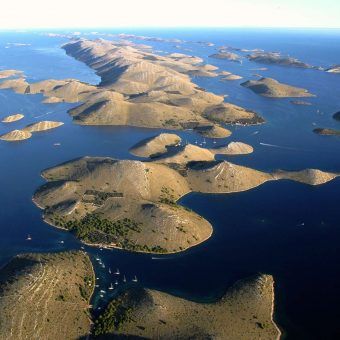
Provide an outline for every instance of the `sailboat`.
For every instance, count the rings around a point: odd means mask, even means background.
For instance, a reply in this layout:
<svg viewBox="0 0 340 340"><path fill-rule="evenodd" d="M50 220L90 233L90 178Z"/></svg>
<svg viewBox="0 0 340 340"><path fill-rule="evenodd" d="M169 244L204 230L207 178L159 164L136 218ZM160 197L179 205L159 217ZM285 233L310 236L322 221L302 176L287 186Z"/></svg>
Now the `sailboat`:
<svg viewBox="0 0 340 340"><path fill-rule="evenodd" d="M123 280L124 284L126 282L126 278L124 274Z"/></svg>
<svg viewBox="0 0 340 340"><path fill-rule="evenodd" d="M27 241L31 241L32 239L29 233L26 239Z"/></svg>
<svg viewBox="0 0 340 340"><path fill-rule="evenodd" d="M118 285L118 281L116 279L115 284L116 285Z"/></svg>
<svg viewBox="0 0 340 340"><path fill-rule="evenodd" d="M111 290L115 289L114 288L113 284L111 283L108 289Z"/></svg>
<svg viewBox="0 0 340 340"><path fill-rule="evenodd" d="M138 280L136 276L131 280L134 282L138 282Z"/></svg>
<svg viewBox="0 0 340 340"><path fill-rule="evenodd" d="M110 275L111 273L111 269L110 267L108 271L109 273Z"/></svg>
<svg viewBox="0 0 340 340"><path fill-rule="evenodd" d="M120 275L120 272L118 268L117 268L116 272L113 274Z"/></svg>

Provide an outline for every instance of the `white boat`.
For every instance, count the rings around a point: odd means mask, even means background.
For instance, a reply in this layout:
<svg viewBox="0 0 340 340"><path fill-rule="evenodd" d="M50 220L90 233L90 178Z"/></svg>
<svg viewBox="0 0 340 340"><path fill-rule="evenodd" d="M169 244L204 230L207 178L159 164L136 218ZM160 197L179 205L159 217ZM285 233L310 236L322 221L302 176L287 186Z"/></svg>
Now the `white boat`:
<svg viewBox="0 0 340 340"><path fill-rule="evenodd" d="M103 298L105 296L102 294L100 294L100 297Z"/></svg>
<svg viewBox="0 0 340 340"><path fill-rule="evenodd" d="M105 294L107 292L104 290L100 290L100 293Z"/></svg>
<svg viewBox="0 0 340 340"><path fill-rule="evenodd" d="M113 284L111 283L108 289L111 290L115 289L114 288Z"/></svg>
<svg viewBox="0 0 340 340"><path fill-rule="evenodd" d="M31 241L32 239L30 235L28 234L27 238L26 239L27 241Z"/></svg>
<svg viewBox="0 0 340 340"><path fill-rule="evenodd" d="M118 285L118 281L116 279L115 284L116 285Z"/></svg>
<svg viewBox="0 0 340 340"><path fill-rule="evenodd" d="M117 268L116 272L113 274L120 275L120 272L118 268Z"/></svg>
<svg viewBox="0 0 340 340"><path fill-rule="evenodd" d="M111 274L111 269L109 268L108 272Z"/></svg>
<svg viewBox="0 0 340 340"><path fill-rule="evenodd" d="M134 282L138 282L138 280L136 276L131 280Z"/></svg>
<svg viewBox="0 0 340 340"><path fill-rule="evenodd" d="M100 287L98 286L100 285L95 285L96 288Z"/></svg>
<svg viewBox="0 0 340 340"><path fill-rule="evenodd" d="M126 282L126 278L124 274L123 281L124 282Z"/></svg>
<svg viewBox="0 0 340 340"><path fill-rule="evenodd" d="M213 144L216 144L216 140L213 140Z"/></svg>
<svg viewBox="0 0 340 340"><path fill-rule="evenodd" d="M64 244L64 241L62 240L59 242L62 244Z"/></svg>

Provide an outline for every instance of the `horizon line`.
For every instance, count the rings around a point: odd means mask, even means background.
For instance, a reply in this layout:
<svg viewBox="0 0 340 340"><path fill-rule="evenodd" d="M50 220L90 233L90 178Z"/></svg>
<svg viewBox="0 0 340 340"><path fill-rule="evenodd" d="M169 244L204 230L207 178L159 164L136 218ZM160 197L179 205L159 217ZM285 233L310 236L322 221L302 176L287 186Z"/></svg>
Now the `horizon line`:
<svg viewBox="0 0 340 340"><path fill-rule="evenodd" d="M287 29L294 30L292 29L301 30L340 30L340 26L338 27L328 27L322 26L318 27L302 26L86 26L58 27L52 26L54 27L28 27L6 28L1 28L0 26L0 31L11 31L34 30L93 30L116 29L126 29L130 30L137 29Z"/></svg>

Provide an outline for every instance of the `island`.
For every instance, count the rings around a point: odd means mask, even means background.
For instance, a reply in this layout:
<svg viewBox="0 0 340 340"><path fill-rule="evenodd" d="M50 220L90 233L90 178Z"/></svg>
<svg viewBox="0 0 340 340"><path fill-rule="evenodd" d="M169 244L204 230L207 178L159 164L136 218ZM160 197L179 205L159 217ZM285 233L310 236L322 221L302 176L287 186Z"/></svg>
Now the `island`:
<svg viewBox="0 0 340 340"><path fill-rule="evenodd" d="M28 254L18 255L0 270L0 333L2 339L79 339L87 336L91 330L91 320L89 310L89 301L94 289L94 273L90 259L84 252L70 252L39 254Z"/></svg>
<svg viewBox="0 0 340 340"><path fill-rule="evenodd" d="M335 121L340 121L340 111L337 112L333 114L333 119L337 120Z"/></svg>
<svg viewBox="0 0 340 340"><path fill-rule="evenodd" d="M200 148L189 146L184 151L172 159L168 158L145 162L134 160L120 160L98 157L86 157L65 163L45 171L41 174L48 182L37 190L33 197L33 202L44 211L44 220L51 225L70 231L87 244L103 247L123 249L136 252L159 253L175 253L183 251L204 242L212 235L213 229L209 222L194 212L177 204L178 199L191 192L212 193L232 193L252 189L268 181L288 179L312 185L322 184L335 178L339 174L322 172L318 170L304 170L300 172L282 172L267 173L221 160L194 161L205 152ZM219 154L229 148L215 151ZM186 161L185 155L190 158L191 162Z"/></svg>
<svg viewBox="0 0 340 340"><path fill-rule="evenodd" d="M340 65L333 65L333 66L327 69L326 68L326 72L331 73L336 73L334 74L340 73Z"/></svg>
<svg viewBox="0 0 340 340"><path fill-rule="evenodd" d="M12 131L4 134L0 136L0 139L5 141L12 142L20 141L28 139L33 135L28 131L20 130L14 130Z"/></svg>
<svg viewBox="0 0 340 340"><path fill-rule="evenodd" d="M311 103L306 101L300 100L292 100L291 103L295 105L307 106L311 106L313 104Z"/></svg>
<svg viewBox="0 0 340 340"><path fill-rule="evenodd" d="M224 138L231 132L221 123L209 120L208 112L219 107L223 110L228 103L224 103L224 97L206 91L193 82L190 76L199 76L212 77L219 76L214 65L202 64L202 59L198 57L176 53L163 56L155 54L136 44L127 45L101 39L91 40L83 39L71 40L63 46L67 54L83 62L96 71L102 80L98 86L90 85L74 79L58 80L52 79L31 84L26 81L24 77L6 80L0 83L0 89L10 88L18 93L27 94L43 94L45 103L69 102L81 104L68 111L75 123L85 125L123 125L174 130L193 129L197 132L208 132L209 137L218 138ZM234 111L234 116L229 115L227 124L252 124L264 121L254 112L246 118L243 110ZM236 114L240 113L241 117Z"/></svg>
<svg viewBox="0 0 340 340"><path fill-rule="evenodd" d="M243 77L238 75L232 74L230 74L226 76L221 78L221 80L226 81L230 81L242 79Z"/></svg>
<svg viewBox="0 0 340 340"><path fill-rule="evenodd" d="M195 140L195 145L188 143L183 144L181 139L178 135L174 134L161 133L159 135L149 138L138 143L130 149L130 153L137 156L153 159L154 161L166 163L187 163L191 161L215 160L215 155L235 155L248 154L253 152L253 148L251 146L241 142L231 142L227 145L209 149L198 146L197 144L203 145L203 142L199 143Z"/></svg>
<svg viewBox="0 0 340 340"><path fill-rule="evenodd" d="M238 54L222 50L219 51L221 52L213 54L209 56L210 58L221 59L225 59L230 61L239 62L241 61L241 56L238 55Z"/></svg>
<svg viewBox="0 0 340 340"><path fill-rule="evenodd" d="M240 85L248 88L257 94L267 97L277 98L294 97L313 97L314 95L310 93L305 89L281 83L275 79L269 78L262 78L258 80L250 80L245 82Z"/></svg>
<svg viewBox="0 0 340 340"><path fill-rule="evenodd" d="M10 123L15 122L24 118L24 116L25 115L17 113L19 114L17 114L10 115L6 117L1 121L4 123Z"/></svg>
<svg viewBox="0 0 340 340"><path fill-rule="evenodd" d="M299 68L314 68L310 65L305 63L298 60L298 59L287 56L285 56L278 52L269 52L257 51L257 52L247 55L247 58L251 61L267 64L273 64L283 66L289 66Z"/></svg>
<svg viewBox="0 0 340 340"><path fill-rule="evenodd" d="M327 135L327 136L331 135L336 136L340 136L340 130L333 129L329 128L316 128L312 131L315 133L321 135Z"/></svg>
<svg viewBox="0 0 340 340"><path fill-rule="evenodd" d="M281 333L273 319L274 303L274 281L271 275L260 274L238 281L232 285L220 299L208 303L190 301L167 293L147 288L135 283L123 286L100 314L91 314L90 300L93 294L96 281L92 264L87 254L79 251L67 251L69 252L24 254L16 256L0 270L0 334L5 339L84 339L132 337L137 338L191 338L216 336L220 338L254 338L269 339L278 338Z"/></svg>
<svg viewBox="0 0 340 340"><path fill-rule="evenodd" d="M269 275L260 274L235 283L223 297L215 302L205 303L191 301L158 291L139 287L133 287L122 293L108 305L95 321L93 331L94 336L105 336L109 338L159 339L279 339L281 332L273 320L274 298L273 278Z"/></svg>
<svg viewBox="0 0 340 340"><path fill-rule="evenodd" d="M41 122L34 123L27 126L23 129L23 131L27 131L31 133L44 131L54 129L64 124L63 122L49 121L39 121Z"/></svg>

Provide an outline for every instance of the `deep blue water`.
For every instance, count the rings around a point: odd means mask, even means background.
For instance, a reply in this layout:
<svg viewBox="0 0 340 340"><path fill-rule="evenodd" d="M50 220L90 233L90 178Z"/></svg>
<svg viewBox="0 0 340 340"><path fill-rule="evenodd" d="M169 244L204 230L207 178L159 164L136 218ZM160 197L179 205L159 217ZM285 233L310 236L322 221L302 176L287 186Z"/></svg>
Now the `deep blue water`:
<svg viewBox="0 0 340 340"><path fill-rule="evenodd" d="M340 213L339 206L340 178L322 186L314 187L288 181L272 182L250 191L228 195L213 195L191 194L182 199L181 203L191 208L209 220L214 226L214 236L205 243L183 254L162 257L130 253L115 250L109 251L86 247L93 257L100 287L105 289L114 280L107 270L118 267L129 281L136 274L141 284L197 300L210 300L220 296L237 280L258 272L273 274L276 284L276 317L279 324L287 333L289 338L330 339L340 337L338 324L340 296L338 289L340 285L339 253L340 235L339 227ZM307 99L313 106L295 106L285 99L273 99L261 97L238 85L243 81L222 82L215 78L196 78L195 82L212 92L230 95L226 100L259 112L267 121L265 125L249 127L230 127L234 135L217 143L239 140L254 145L255 152L251 155L228 158L233 162L268 171L279 168L290 170L312 167L332 171L340 171L340 138L319 136L311 132L315 126L340 128L340 124L332 119L332 114L340 109L340 76L319 71L269 66L267 71L256 71L261 65L246 61L241 64L208 58L219 46L228 45L243 48L262 48L269 51L281 51L311 64L326 67L340 62L340 31L200 30L175 30L113 31L186 40L184 44L144 42L162 53L179 52L201 56L209 63L242 76L244 80L254 79L254 72L308 89L318 97ZM42 104L40 95L19 95L7 90L0 90L0 118L17 111L25 114L24 120L8 125L0 124L0 134L42 119L60 120L66 124L55 130L35 135L29 140L18 143L0 142L1 165L0 172L0 266L17 253L32 251L55 251L80 248L81 244L70 234L46 225L41 219L41 212L31 201L32 193L44 182L40 175L41 170L68 160L86 155L134 158L127 150L139 140L158 134L160 130L119 127L84 127L73 124L66 111L75 104ZM40 32L12 33L0 33L0 69L19 69L24 71L29 81L72 78L95 84L101 81L90 68L66 55L60 46L67 39L46 37ZM201 138L190 131L178 133L189 141ZM216 45L210 48L194 42L201 40L212 42ZM105 301L96 294L93 305L100 307ZM101 268L95 259L98 255L104 262L107 268ZM20 43L31 44L26 46L14 46L7 43ZM27 234L31 234L33 241L26 241Z"/></svg>

